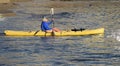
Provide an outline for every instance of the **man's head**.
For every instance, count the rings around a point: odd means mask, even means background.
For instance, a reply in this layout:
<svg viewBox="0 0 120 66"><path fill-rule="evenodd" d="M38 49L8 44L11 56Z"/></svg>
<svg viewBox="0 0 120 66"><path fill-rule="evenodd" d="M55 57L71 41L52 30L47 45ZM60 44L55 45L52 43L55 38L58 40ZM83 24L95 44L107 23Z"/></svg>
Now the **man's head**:
<svg viewBox="0 0 120 66"><path fill-rule="evenodd" d="M48 19L45 17L44 16L43 21L48 22Z"/></svg>

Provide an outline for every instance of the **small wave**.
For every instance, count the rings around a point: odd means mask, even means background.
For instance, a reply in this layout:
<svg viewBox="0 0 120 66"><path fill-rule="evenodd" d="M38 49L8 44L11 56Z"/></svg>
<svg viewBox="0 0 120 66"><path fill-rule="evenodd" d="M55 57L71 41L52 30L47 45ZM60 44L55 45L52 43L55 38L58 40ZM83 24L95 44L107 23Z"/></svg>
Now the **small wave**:
<svg viewBox="0 0 120 66"><path fill-rule="evenodd" d="M112 34L108 37L113 37L114 38L118 41L120 41L120 29L117 30L112 32Z"/></svg>

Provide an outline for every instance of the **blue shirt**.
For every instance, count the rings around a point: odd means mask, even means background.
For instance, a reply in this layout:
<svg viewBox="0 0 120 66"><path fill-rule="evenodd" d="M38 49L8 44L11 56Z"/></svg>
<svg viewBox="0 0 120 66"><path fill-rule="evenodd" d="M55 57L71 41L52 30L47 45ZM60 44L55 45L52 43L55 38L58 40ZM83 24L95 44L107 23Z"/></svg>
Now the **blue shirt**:
<svg viewBox="0 0 120 66"><path fill-rule="evenodd" d="M41 26L41 30L43 31L50 30L53 29L49 26L53 23L52 22L48 22L42 21Z"/></svg>

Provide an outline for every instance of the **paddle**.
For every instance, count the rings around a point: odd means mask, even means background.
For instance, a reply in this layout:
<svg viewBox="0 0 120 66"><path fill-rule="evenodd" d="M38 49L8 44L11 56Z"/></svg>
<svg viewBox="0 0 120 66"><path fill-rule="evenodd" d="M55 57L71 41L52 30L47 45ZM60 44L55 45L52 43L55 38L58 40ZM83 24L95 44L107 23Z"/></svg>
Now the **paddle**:
<svg viewBox="0 0 120 66"><path fill-rule="evenodd" d="M54 27L54 8L51 8L50 12L51 16L52 26L53 29ZM55 34L53 30L52 32L52 36L56 35Z"/></svg>
<svg viewBox="0 0 120 66"><path fill-rule="evenodd" d="M50 12L51 14L51 19L53 23L52 27L54 27L54 19L53 21L54 15L54 8L51 8Z"/></svg>
<svg viewBox="0 0 120 66"><path fill-rule="evenodd" d="M36 35L40 30L37 30L34 34L35 37Z"/></svg>

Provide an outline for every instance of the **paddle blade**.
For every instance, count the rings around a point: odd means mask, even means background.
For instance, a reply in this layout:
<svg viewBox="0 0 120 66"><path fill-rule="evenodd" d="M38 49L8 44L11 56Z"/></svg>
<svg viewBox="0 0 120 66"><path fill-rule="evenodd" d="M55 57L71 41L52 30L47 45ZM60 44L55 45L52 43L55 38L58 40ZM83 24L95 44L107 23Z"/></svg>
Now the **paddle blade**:
<svg viewBox="0 0 120 66"><path fill-rule="evenodd" d="M51 8L50 12L53 16L54 12L54 8Z"/></svg>

